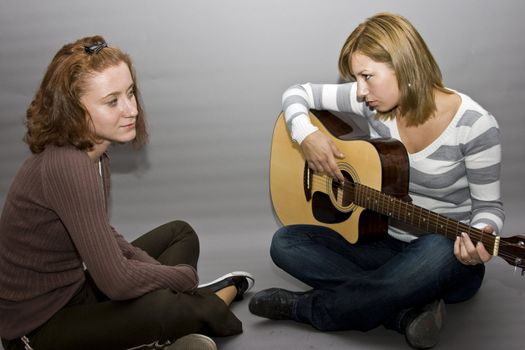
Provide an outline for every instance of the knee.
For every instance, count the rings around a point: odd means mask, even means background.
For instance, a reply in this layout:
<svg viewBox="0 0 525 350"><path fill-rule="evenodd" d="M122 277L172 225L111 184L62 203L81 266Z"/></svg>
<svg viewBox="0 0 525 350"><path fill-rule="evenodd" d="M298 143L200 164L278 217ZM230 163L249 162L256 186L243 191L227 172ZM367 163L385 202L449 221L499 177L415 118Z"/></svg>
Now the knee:
<svg viewBox="0 0 525 350"><path fill-rule="evenodd" d="M190 241L194 243L199 244L199 240L197 234L190 224L185 221L179 220L175 220L165 224L169 226L169 229L175 239L179 241L183 240Z"/></svg>
<svg viewBox="0 0 525 350"><path fill-rule="evenodd" d="M285 244L285 242L287 239L287 227L285 226L280 228L275 232L275 233L272 239L271 244L270 250L273 251L280 251Z"/></svg>
<svg viewBox="0 0 525 350"><path fill-rule="evenodd" d="M172 231L177 232L177 233L189 236L196 236L196 232L188 222L181 220L174 220L170 222L166 225L169 225Z"/></svg>
<svg viewBox="0 0 525 350"><path fill-rule="evenodd" d="M270 255L273 261L279 266L278 262L281 256L286 253L288 249L287 249L290 245L290 234L288 226L283 226L276 231L272 239L270 250Z"/></svg>
<svg viewBox="0 0 525 350"><path fill-rule="evenodd" d="M306 250L305 248L312 244L312 239L309 234L312 227L304 225L291 225L287 226L284 226L277 230L272 239L270 250L270 255L274 263L281 268L285 268L288 264L296 262L300 257L304 255Z"/></svg>

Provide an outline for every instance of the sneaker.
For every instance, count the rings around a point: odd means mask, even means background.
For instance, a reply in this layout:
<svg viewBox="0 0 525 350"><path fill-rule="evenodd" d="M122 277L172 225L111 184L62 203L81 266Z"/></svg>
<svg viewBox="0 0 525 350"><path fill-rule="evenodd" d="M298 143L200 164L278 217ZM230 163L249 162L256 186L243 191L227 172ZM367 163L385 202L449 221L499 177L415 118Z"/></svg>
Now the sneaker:
<svg viewBox="0 0 525 350"><path fill-rule="evenodd" d="M294 319L293 315L299 296L306 293L302 292L292 292L284 289L276 288L272 288L260 291L250 300L249 309L252 314L274 320L289 320Z"/></svg>
<svg viewBox="0 0 525 350"><path fill-rule="evenodd" d="M210 338L204 335L200 334L189 334L178 339L172 344L164 348L166 350L217 350L216 343Z"/></svg>
<svg viewBox="0 0 525 350"><path fill-rule="evenodd" d="M407 342L413 347L417 349L428 349L434 347L439 341L441 330L444 324L446 314L444 300L436 300L436 301L423 307L422 311L409 322L405 330L405 337Z"/></svg>
<svg viewBox="0 0 525 350"><path fill-rule="evenodd" d="M235 271L224 275L211 282L199 285L198 289L199 288L206 288L212 292L216 292L229 286L234 285L238 291L234 300L242 300L245 293L249 291L254 285L255 281L253 275L247 272L243 271Z"/></svg>

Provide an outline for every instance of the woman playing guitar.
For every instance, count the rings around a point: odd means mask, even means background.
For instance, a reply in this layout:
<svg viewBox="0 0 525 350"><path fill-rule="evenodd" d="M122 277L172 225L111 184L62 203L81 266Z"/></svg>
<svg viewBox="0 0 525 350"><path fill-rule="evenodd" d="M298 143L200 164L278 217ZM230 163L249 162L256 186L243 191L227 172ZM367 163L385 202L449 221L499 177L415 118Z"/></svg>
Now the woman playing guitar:
<svg viewBox="0 0 525 350"><path fill-rule="evenodd" d="M339 84L305 84L292 86L283 94L283 109L290 136L299 145L308 167L315 173L324 173L343 185L347 180L338 165L346 156L329 137L314 125L308 115L309 109L351 112L367 119L371 138L392 138L401 141L408 153L410 172L409 194L416 205L477 228L488 235L500 233L503 225L504 213L500 195L500 168L501 152L499 127L494 117L468 96L444 86L439 68L419 33L404 17L382 12L366 20L353 31L342 48L339 60L339 68L344 78L353 78L354 82ZM480 288L484 275L484 265L491 257L481 242L474 243L466 233L458 231L455 241L429 232L422 234L391 220L386 237L376 240L350 243L329 227L318 225L287 225L277 230L271 245L271 258L282 269L312 287L308 292L294 292L276 288L259 291L250 302L251 313L271 319L287 319L310 324L320 330L369 330L381 325L404 334L408 343L415 348L429 348L437 345L445 314L444 303L457 303L471 298Z"/></svg>

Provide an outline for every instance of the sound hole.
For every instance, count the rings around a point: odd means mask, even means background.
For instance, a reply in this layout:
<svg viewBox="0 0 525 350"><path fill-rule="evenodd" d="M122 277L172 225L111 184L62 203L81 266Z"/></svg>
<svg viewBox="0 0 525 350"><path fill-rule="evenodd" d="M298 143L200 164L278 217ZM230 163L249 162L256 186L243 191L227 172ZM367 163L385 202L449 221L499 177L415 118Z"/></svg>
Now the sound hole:
<svg viewBox="0 0 525 350"><path fill-rule="evenodd" d="M316 220L323 223L338 223L342 222L346 220L351 216L352 212L342 212L337 209L332 203L331 199L327 194L320 192L314 192L312 199L312 208L313 214Z"/></svg>
<svg viewBox="0 0 525 350"><path fill-rule="evenodd" d="M320 222L329 224L345 222L352 214L353 210L342 212L333 204L332 200L328 194L321 192L314 192L312 199L312 208L315 219ZM353 203L353 185L354 181L351 175L347 171L342 170L343 175L345 178L345 189L339 182L333 181L331 187L332 195L336 200L339 206L347 207Z"/></svg>

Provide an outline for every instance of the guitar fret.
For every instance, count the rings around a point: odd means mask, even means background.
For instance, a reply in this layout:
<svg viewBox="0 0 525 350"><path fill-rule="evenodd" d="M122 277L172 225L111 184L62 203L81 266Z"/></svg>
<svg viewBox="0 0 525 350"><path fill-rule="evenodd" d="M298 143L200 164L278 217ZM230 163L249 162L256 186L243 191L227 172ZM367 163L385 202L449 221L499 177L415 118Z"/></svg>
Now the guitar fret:
<svg viewBox="0 0 525 350"><path fill-rule="evenodd" d="M447 233L449 232L448 229L448 223L451 221L448 219L446 219L445 230L443 230ZM447 236L449 236L448 233Z"/></svg>
<svg viewBox="0 0 525 350"><path fill-rule="evenodd" d="M435 220L435 224L434 231L432 232L437 233L439 222L437 217L433 220ZM432 213L430 214L433 216L435 216Z"/></svg>
<svg viewBox="0 0 525 350"><path fill-rule="evenodd" d="M388 211L389 211L388 216L392 217L393 216L390 208L390 204L394 203L394 199L392 198L390 198L390 202L387 204L389 204ZM394 208L395 210L395 205Z"/></svg>
<svg viewBox="0 0 525 350"><path fill-rule="evenodd" d="M410 206L407 204L409 203L405 203L405 210L407 214L406 215L411 219L408 220L407 218L407 223L410 220L410 224L413 224L413 209L408 207Z"/></svg>

